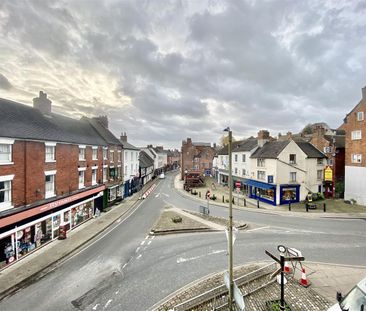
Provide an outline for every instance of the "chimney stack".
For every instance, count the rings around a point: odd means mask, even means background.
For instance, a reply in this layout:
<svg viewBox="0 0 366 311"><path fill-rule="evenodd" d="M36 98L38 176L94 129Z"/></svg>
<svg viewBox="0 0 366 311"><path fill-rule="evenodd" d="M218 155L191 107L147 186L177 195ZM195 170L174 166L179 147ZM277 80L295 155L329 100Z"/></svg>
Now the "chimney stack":
<svg viewBox="0 0 366 311"><path fill-rule="evenodd" d="M288 131L290 132L287 132L287 138L288 140L292 140L292 132Z"/></svg>
<svg viewBox="0 0 366 311"><path fill-rule="evenodd" d="M108 129L108 119L107 115L103 115L105 116L100 116L92 118L98 121L107 129Z"/></svg>
<svg viewBox="0 0 366 311"><path fill-rule="evenodd" d="M263 147L264 144L269 141L270 137L269 131L265 130L260 130L258 133L257 142L258 140L258 145L259 147Z"/></svg>
<svg viewBox="0 0 366 311"><path fill-rule="evenodd" d="M51 113L51 105L52 101L51 100L47 98L47 94L42 91L39 92L39 97L33 98L33 107L39 110L42 114L46 115L50 115Z"/></svg>
<svg viewBox="0 0 366 311"><path fill-rule="evenodd" d="M366 100L366 86L362 88L362 99Z"/></svg>
<svg viewBox="0 0 366 311"><path fill-rule="evenodd" d="M122 132L124 133L121 133L120 140L122 142L127 142L127 137L126 132Z"/></svg>

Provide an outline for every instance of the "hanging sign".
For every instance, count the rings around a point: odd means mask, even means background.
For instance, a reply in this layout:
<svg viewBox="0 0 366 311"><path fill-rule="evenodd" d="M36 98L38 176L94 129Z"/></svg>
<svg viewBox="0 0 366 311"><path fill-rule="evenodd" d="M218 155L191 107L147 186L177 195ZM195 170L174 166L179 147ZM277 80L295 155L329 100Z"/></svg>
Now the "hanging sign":
<svg viewBox="0 0 366 311"><path fill-rule="evenodd" d="M324 180L327 181L333 181L333 172L332 168L331 168L328 166L327 166L324 171Z"/></svg>

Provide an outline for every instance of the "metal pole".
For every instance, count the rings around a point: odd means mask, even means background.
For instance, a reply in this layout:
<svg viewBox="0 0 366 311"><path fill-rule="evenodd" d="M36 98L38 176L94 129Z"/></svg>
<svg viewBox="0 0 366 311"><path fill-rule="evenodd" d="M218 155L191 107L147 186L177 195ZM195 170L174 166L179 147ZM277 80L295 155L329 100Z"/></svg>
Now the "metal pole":
<svg viewBox="0 0 366 311"><path fill-rule="evenodd" d="M232 206L232 132L233 131L229 130L229 142L228 146L229 160L229 211L229 275L230 279L229 296L229 311L232 311L233 291L233 246L232 239L233 241L232 230L233 225Z"/></svg>
<svg viewBox="0 0 366 311"><path fill-rule="evenodd" d="M280 309L281 311L285 311L284 293L284 263L285 261L283 253L281 253L280 256L281 274L281 294Z"/></svg>

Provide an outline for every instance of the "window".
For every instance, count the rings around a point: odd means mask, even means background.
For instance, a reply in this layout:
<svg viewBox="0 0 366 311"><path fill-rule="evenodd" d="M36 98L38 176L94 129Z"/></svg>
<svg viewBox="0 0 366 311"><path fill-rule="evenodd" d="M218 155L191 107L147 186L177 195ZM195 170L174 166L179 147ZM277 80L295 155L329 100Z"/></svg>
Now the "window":
<svg viewBox="0 0 366 311"><path fill-rule="evenodd" d="M92 160L97 160L98 158L98 147L92 147Z"/></svg>
<svg viewBox="0 0 366 311"><path fill-rule="evenodd" d="M289 163L292 164L296 164L296 154L290 154L289 157Z"/></svg>
<svg viewBox="0 0 366 311"><path fill-rule="evenodd" d="M55 161L55 145L51 144L45 143L45 161L47 162L51 162Z"/></svg>
<svg viewBox="0 0 366 311"><path fill-rule="evenodd" d="M79 146L79 160L85 160L85 151L86 147L84 146Z"/></svg>
<svg viewBox="0 0 366 311"><path fill-rule="evenodd" d="M364 112L362 111L358 112L357 113L357 121L363 121L364 119Z"/></svg>
<svg viewBox="0 0 366 311"><path fill-rule="evenodd" d="M50 172L45 172L45 198L49 198L55 196L55 171L48 171Z"/></svg>
<svg viewBox="0 0 366 311"><path fill-rule="evenodd" d="M362 161L362 154L352 154L352 163L361 163Z"/></svg>
<svg viewBox="0 0 366 311"><path fill-rule="evenodd" d="M7 163L11 162L12 156L12 145L10 144L0 144L0 163Z"/></svg>
<svg viewBox="0 0 366 311"><path fill-rule="evenodd" d="M133 164L131 164L131 169L130 174L133 175L134 174L133 169Z"/></svg>
<svg viewBox="0 0 366 311"><path fill-rule="evenodd" d="M266 177L265 171L257 171L257 179L260 180L265 180L265 175Z"/></svg>
<svg viewBox="0 0 366 311"><path fill-rule="evenodd" d="M238 162L238 155L236 154L235 153L234 158L235 160L233 161Z"/></svg>
<svg viewBox="0 0 366 311"><path fill-rule="evenodd" d="M122 155L121 151L118 151L118 162L121 162L122 160Z"/></svg>
<svg viewBox="0 0 366 311"><path fill-rule="evenodd" d="M128 175L127 170L127 169L128 168L126 164L125 167L124 174L127 175Z"/></svg>
<svg viewBox="0 0 366 311"><path fill-rule="evenodd" d="M114 160L114 150L110 150L110 162L113 162Z"/></svg>
<svg viewBox="0 0 366 311"><path fill-rule="evenodd" d="M264 167L265 165L265 159L258 158L257 161L257 167Z"/></svg>
<svg viewBox="0 0 366 311"><path fill-rule="evenodd" d="M290 172L290 182L296 182L296 172Z"/></svg>
<svg viewBox="0 0 366 311"><path fill-rule="evenodd" d="M325 152L323 153L331 153L332 152L332 148L329 146L325 147L324 147L323 151Z"/></svg>
<svg viewBox="0 0 366 311"><path fill-rule="evenodd" d="M107 180L107 167L104 167L103 170L103 182L106 182Z"/></svg>
<svg viewBox="0 0 366 311"><path fill-rule="evenodd" d="M11 197L12 181L15 175L9 175L5 176L0 176L0 211L3 210L7 209L12 207L12 195Z"/></svg>
<svg viewBox="0 0 366 311"><path fill-rule="evenodd" d="M92 185L98 184L97 183L97 168L93 168L92 171Z"/></svg>
<svg viewBox="0 0 366 311"><path fill-rule="evenodd" d="M246 162L246 155L244 154L242 154L242 162Z"/></svg>
<svg viewBox="0 0 366 311"><path fill-rule="evenodd" d="M323 165L323 159L321 158L317 158L317 165Z"/></svg>
<svg viewBox="0 0 366 311"><path fill-rule="evenodd" d="M103 150L103 159L105 160L109 159L108 158L107 154L108 148L104 147Z"/></svg>
<svg viewBox="0 0 366 311"><path fill-rule="evenodd" d="M83 170L81 171L79 171L79 189L84 188L84 183L85 171Z"/></svg>
<svg viewBox="0 0 366 311"><path fill-rule="evenodd" d="M244 169L242 169L242 176L245 176L246 174L246 170Z"/></svg>
<svg viewBox="0 0 366 311"><path fill-rule="evenodd" d="M351 139L354 140L358 140L362 138L361 131L359 130L355 130L357 131L352 131L351 134Z"/></svg>
<svg viewBox="0 0 366 311"><path fill-rule="evenodd" d="M109 201L114 201L117 197L117 190L118 186L114 187L110 189L109 190L109 196L108 201L111 202Z"/></svg>
<svg viewBox="0 0 366 311"><path fill-rule="evenodd" d="M317 180L322 180L323 174L323 170L317 170Z"/></svg>
<svg viewBox="0 0 366 311"><path fill-rule="evenodd" d="M328 158L327 161L327 165L332 166L333 166L333 159L332 158Z"/></svg>
<svg viewBox="0 0 366 311"><path fill-rule="evenodd" d="M238 172L238 170L236 166L234 172L235 170L235 174L239 173Z"/></svg>
<svg viewBox="0 0 366 311"><path fill-rule="evenodd" d="M125 160L127 163L128 159L128 152L125 152Z"/></svg>

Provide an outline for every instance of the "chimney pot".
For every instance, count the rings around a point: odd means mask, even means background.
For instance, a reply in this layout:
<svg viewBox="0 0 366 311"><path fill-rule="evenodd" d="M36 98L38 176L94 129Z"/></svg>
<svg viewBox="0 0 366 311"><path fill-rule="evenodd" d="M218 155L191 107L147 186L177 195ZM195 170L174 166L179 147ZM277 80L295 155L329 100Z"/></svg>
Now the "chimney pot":
<svg viewBox="0 0 366 311"><path fill-rule="evenodd" d="M52 102L51 100L47 98L47 94L42 91L39 92L39 97L37 97L33 98L33 107L39 110L42 114L46 115L50 115L51 113L51 106Z"/></svg>

